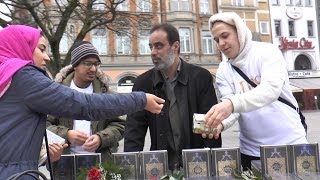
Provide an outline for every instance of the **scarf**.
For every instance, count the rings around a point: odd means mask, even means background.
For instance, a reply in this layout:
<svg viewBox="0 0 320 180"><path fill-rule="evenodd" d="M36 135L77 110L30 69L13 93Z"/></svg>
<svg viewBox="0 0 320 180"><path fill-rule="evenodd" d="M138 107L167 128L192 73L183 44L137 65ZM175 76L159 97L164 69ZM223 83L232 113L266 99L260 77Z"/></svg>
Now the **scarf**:
<svg viewBox="0 0 320 180"><path fill-rule="evenodd" d="M0 31L0 99L9 87L13 76L17 71L29 63L34 64L33 57L33 53L36 47L40 37L40 30L28 26L22 25L11 25L1 30Z"/></svg>
<svg viewBox="0 0 320 180"><path fill-rule="evenodd" d="M236 29L240 47L238 56L234 59L229 59L231 64L236 65L234 66L240 67L245 63L241 61L246 54L249 49L250 49L252 40L252 34L251 32L239 15L233 12L224 12L222 13L218 13L210 17L209 22L209 30L211 31L213 24L217 21L221 21L225 23L235 27Z"/></svg>

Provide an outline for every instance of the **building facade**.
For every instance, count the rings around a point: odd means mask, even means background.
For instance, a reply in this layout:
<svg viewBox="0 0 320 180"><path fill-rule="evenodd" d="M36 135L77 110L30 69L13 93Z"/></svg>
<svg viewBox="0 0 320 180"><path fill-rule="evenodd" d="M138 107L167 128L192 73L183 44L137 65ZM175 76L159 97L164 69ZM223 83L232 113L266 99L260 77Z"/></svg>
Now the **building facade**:
<svg viewBox="0 0 320 180"><path fill-rule="evenodd" d="M118 11L130 11L130 13L136 13L142 16L146 15L150 16L150 20L145 22L139 22L149 24L143 28L138 28L131 22L127 22L129 31L136 35L131 37L105 29L94 29L85 39L91 41L98 50L101 55L102 64L102 68L109 77L111 81L111 88L119 92L127 92L131 91L134 79L139 75L153 67L150 55L149 40L149 31L154 23L169 23L173 25L178 29L180 36L180 55L186 61L204 67L214 74L220 61L221 57L219 52L213 42L210 31L208 29L208 20L212 14L217 12L215 1L209 0L127 0L118 7ZM67 52L68 47L66 36L64 48ZM69 25L76 27L76 25Z"/></svg>
<svg viewBox="0 0 320 180"><path fill-rule="evenodd" d="M252 32L253 36L253 40L267 42L272 42L272 38L270 26L270 20L269 5L268 0L218 0L217 2L218 12L235 12L241 17Z"/></svg>
<svg viewBox="0 0 320 180"><path fill-rule="evenodd" d="M292 85L295 97L297 98L301 108L308 110L317 109L318 105L317 101L319 93L317 89L319 89L320 80L319 67L320 63L319 58L319 36L318 31L317 10L316 1L312 0L288 0L284 1L278 0L270 0L270 11L272 35L273 43L277 45L282 52L287 65L291 85Z"/></svg>
<svg viewBox="0 0 320 180"><path fill-rule="evenodd" d="M268 0L126 0L117 7L117 11L122 11L135 14L141 17L147 16L142 22L123 19L118 19L123 22L123 26L119 28L128 31L134 36L128 36L124 33L111 31L105 28L94 29L86 36L85 40L91 41L98 50L101 56L102 64L102 68L111 81L110 85L113 90L120 92L130 92L133 84L133 80L139 75L153 67L151 59L148 39L149 35L149 31L153 24L162 23L169 23L175 26L178 30L180 35L181 57L186 61L203 67L207 69L214 75L221 59L221 55L214 43L208 28L208 21L211 15L218 12L233 11L239 14L250 28L253 34L255 40L271 42L270 20ZM62 55L66 54L73 43L74 36L79 32L81 25L79 22L71 21L68 26L60 44L60 52ZM97 0L92 9L99 10L105 8L103 5L104 0ZM61 5L66 4L67 0L60 0ZM145 27L140 25L145 23ZM101 1L101 4L97 3Z"/></svg>

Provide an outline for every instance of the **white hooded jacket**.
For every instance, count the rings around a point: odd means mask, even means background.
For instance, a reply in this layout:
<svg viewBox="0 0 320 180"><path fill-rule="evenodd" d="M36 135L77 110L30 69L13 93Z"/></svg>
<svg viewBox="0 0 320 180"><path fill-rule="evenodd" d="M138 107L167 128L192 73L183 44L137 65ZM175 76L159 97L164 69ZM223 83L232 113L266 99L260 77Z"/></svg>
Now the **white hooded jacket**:
<svg viewBox="0 0 320 180"><path fill-rule="evenodd" d="M298 114L294 109L283 103L277 100L279 96L287 100L297 107L299 107L290 89L288 75L284 58L279 49L272 44L268 43L251 41L252 37L251 32L240 17L235 13L228 12L214 15L209 19L209 26L211 31L212 26L215 21L221 21L236 27L240 46L240 53L236 58L221 62L217 71L216 78L216 83L221 95L221 99L230 99L233 105L234 112L230 117L222 122L226 130L229 127L237 120L239 120L240 136L240 148L242 153L253 156L260 157L260 145L273 145L288 144L307 143L306 135ZM258 85L255 89L231 66L231 64L237 67L253 81Z"/></svg>

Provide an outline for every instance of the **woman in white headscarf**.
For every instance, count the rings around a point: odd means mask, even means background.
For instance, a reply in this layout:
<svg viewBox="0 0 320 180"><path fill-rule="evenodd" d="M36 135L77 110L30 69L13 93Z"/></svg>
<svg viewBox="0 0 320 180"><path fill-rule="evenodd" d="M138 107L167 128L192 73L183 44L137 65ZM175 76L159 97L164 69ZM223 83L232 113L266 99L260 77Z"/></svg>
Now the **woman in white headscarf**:
<svg viewBox="0 0 320 180"><path fill-rule="evenodd" d="M237 119L239 123L240 133L240 139L241 159L244 170L251 167L251 160L259 159L260 155L260 145L273 145L288 144L307 143L305 131L300 121L300 117L296 110L278 100L279 96L291 103L294 107L299 107L290 89L286 66L283 56L279 49L272 44L268 43L252 41L252 36L251 32L240 17L236 13L230 12L214 14L209 20L209 27L213 37L219 49L227 59L221 62L217 71L216 78L216 82L221 95L222 102L212 107L207 113L205 117L208 126L216 127L220 130L229 128ZM234 68L239 68L256 86L251 86Z"/></svg>

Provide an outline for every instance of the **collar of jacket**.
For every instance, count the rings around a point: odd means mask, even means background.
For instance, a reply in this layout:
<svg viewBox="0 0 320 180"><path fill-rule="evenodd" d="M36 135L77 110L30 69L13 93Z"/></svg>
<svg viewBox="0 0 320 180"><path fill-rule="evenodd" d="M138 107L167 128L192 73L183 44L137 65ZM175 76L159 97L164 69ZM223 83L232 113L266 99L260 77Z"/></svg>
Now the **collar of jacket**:
<svg viewBox="0 0 320 180"><path fill-rule="evenodd" d="M54 80L59 83L66 84L64 85L70 86L72 80L74 76L74 70L72 66L73 65L68 65L60 70L58 74L56 76ZM109 89L109 84L110 80L109 79L103 72L99 67L96 74L96 79L94 80L93 85L95 87L98 82L102 84L106 89L105 91L107 92ZM94 90L98 89L96 88L94 88Z"/></svg>
<svg viewBox="0 0 320 180"><path fill-rule="evenodd" d="M187 62L185 62L181 57L180 60L180 71L177 78L177 82L182 83L180 84L186 85L188 81L188 67L189 67ZM159 84L160 84L164 83L164 79L162 75L161 74L160 70L153 68L154 70L154 74L155 74L153 82L153 86L155 87Z"/></svg>

